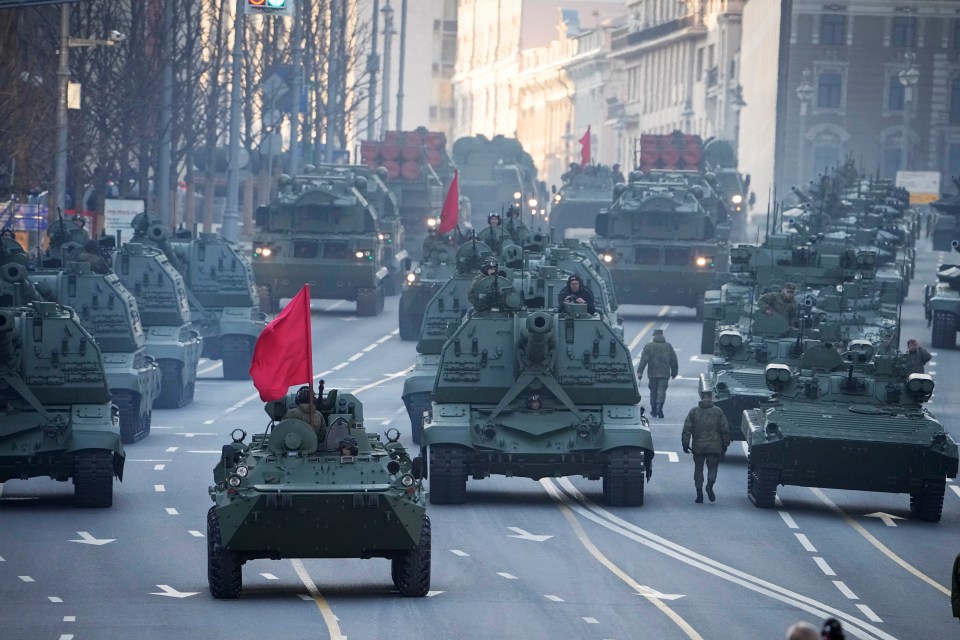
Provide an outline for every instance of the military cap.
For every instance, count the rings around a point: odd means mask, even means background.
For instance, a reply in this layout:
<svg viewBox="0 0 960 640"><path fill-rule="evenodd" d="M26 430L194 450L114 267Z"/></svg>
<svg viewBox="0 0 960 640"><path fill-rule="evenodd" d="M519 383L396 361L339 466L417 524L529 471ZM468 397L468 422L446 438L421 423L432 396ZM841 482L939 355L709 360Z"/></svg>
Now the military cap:
<svg viewBox="0 0 960 640"><path fill-rule="evenodd" d="M663 329L654 329L653 331L653 335L655 336L659 335L663 335Z"/></svg>
<svg viewBox="0 0 960 640"><path fill-rule="evenodd" d="M788 282L784 284L782 288L786 290L795 291L797 288L795 284L791 282Z"/></svg>

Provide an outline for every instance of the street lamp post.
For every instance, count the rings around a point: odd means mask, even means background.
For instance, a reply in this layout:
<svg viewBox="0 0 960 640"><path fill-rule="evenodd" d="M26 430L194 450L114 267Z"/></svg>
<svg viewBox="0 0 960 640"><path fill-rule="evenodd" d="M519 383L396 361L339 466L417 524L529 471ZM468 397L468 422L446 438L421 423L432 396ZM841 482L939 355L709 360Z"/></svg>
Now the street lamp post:
<svg viewBox="0 0 960 640"><path fill-rule="evenodd" d="M799 133L798 164L797 181L798 185L802 185L805 170L806 120L808 113L808 106L814 96L815 91L811 81L811 73L810 69L804 69L802 75L802 81L796 90L796 94L800 102L800 120Z"/></svg>
<svg viewBox="0 0 960 640"><path fill-rule="evenodd" d="M688 98L681 113L681 117L683 118L684 126L684 133L691 133L691 123L692 119L695 114L692 104L692 100Z"/></svg>
<svg viewBox="0 0 960 640"><path fill-rule="evenodd" d="M733 147L739 155L740 114L742 108L747 106L742 94L742 85L738 84L731 92L730 106L734 113Z"/></svg>
<svg viewBox="0 0 960 640"><path fill-rule="evenodd" d="M909 127L910 111L913 100L913 89L918 83L920 74L915 64L915 54L912 52L907 52L904 56L905 67L898 74L899 80L904 89L903 104L903 118L902 149L901 170L907 170L909 161Z"/></svg>

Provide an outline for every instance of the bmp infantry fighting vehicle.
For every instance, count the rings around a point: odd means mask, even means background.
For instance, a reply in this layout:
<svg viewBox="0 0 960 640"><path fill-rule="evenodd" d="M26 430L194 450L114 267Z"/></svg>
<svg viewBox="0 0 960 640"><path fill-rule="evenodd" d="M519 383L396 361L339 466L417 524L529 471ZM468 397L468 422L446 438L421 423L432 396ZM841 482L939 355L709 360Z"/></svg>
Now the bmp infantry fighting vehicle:
<svg viewBox="0 0 960 640"><path fill-rule="evenodd" d="M479 281L476 293L486 309L476 310L460 325L443 347L433 393L432 408L423 426L421 443L429 458L430 501L434 503L464 503L468 476L479 480L492 474L539 479L577 474L590 479L603 479L603 494L607 504L640 506L643 502L645 473L649 480L654 452L649 426L639 407L640 395L628 348L604 318L586 313L586 304L566 303L566 312L521 310L521 298L507 278L489 276Z"/></svg>
<svg viewBox="0 0 960 640"><path fill-rule="evenodd" d="M160 248L127 241L115 252L113 259L114 270L123 285L136 298L141 320L145 330L147 353L154 358L161 370L161 392L154 402L154 408L179 408L193 401L198 364L202 350L202 339L192 325L192 319L186 288L182 277Z"/></svg>
<svg viewBox="0 0 960 640"><path fill-rule="evenodd" d="M83 325L93 336L102 354L107 382L114 403L119 410L121 440L128 445L149 435L152 416L152 407L161 390L161 373L159 367L147 353L145 336L135 299L114 273L100 274L92 272L89 263L68 260L62 270L27 271L21 264L10 262L0 267L0 306L24 306L34 301L56 301L74 309Z"/></svg>
<svg viewBox="0 0 960 640"><path fill-rule="evenodd" d="M405 596L425 597L430 587L431 535L420 474L421 460L411 460L394 429L387 432L387 443L364 430L362 403L353 395L333 389L318 404L329 428L323 443L310 425L299 419L283 419L293 400L293 396L265 405L271 421L265 433L254 435L250 443L245 442L246 434L239 428L232 433L232 443L224 446L209 492L215 504L208 512L208 577L211 594L216 598L239 598L242 586L242 565L249 560L261 558L390 558L393 585Z"/></svg>
<svg viewBox="0 0 960 640"><path fill-rule="evenodd" d="M609 167L600 165L591 165L582 168L578 165L572 165L570 171L563 176L564 183L553 197L553 203L550 214L550 225L559 237L563 237L565 231L570 228L590 227L599 211L607 208L612 204L614 186L613 175Z"/></svg>
<svg viewBox="0 0 960 640"><path fill-rule="evenodd" d="M73 480L74 502L79 507L108 507L113 504L113 478L122 479L125 456L121 441L117 414L111 403L100 351L97 343L83 327L71 309L52 302L34 302L25 307L0 309L0 471L0 482L46 476L59 481Z"/></svg>
<svg viewBox="0 0 960 640"><path fill-rule="evenodd" d="M399 335L402 340L414 340L418 339L428 304L440 287L450 279L455 271L454 261L456 248L448 245L435 246L427 257L410 273L406 275L406 283L399 301Z"/></svg>
<svg viewBox="0 0 960 640"><path fill-rule="evenodd" d="M941 518L946 479L956 477L958 469L958 446L944 428L923 405L933 393L934 383L929 374L907 373L903 356L874 356L869 350L853 349L841 355L830 343L810 347L802 356L798 370L783 364L769 364L765 370L765 380L775 395L759 409L743 412L742 429L749 448L748 495L757 507L773 508L778 484L910 494L911 513L915 518L936 523Z"/></svg>
<svg viewBox="0 0 960 640"><path fill-rule="evenodd" d="M384 262L384 246L377 211L366 198L369 182L361 176L349 177L338 171L316 174L309 164L297 177L281 176L279 195L273 203L258 208L255 214L256 231L253 246L254 274L262 303L268 311L277 311L281 298L293 298L305 282L310 284L312 297L319 299L341 299L356 301L358 316L375 316L382 312L387 278L390 272Z"/></svg>
<svg viewBox="0 0 960 640"><path fill-rule="evenodd" d="M924 286L924 308L928 326L932 327L931 334L931 347L956 349L957 333L960 328L960 265L952 264L944 264L939 267L937 275L938 280L937 284Z"/></svg>

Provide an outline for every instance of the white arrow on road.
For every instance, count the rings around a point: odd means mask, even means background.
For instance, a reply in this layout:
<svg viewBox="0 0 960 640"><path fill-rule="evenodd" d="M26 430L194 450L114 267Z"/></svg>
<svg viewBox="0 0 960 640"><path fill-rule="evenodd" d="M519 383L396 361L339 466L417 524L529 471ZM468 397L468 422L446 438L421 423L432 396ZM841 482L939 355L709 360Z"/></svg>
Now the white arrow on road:
<svg viewBox="0 0 960 640"><path fill-rule="evenodd" d="M77 534L83 539L75 540L69 540L77 543L88 544L98 546L103 545L115 541L115 539L98 539L94 537L89 533L84 531L78 531Z"/></svg>
<svg viewBox="0 0 960 640"><path fill-rule="evenodd" d="M638 595L645 597L663 600L676 600L686 596L682 594L663 594L652 588L641 585L641 589L646 590L643 592L638 592Z"/></svg>
<svg viewBox="0 0 960 640"><path fill-rule="evenodd" d="M200 592L180 592L168 585L155 585L163 591L161 592L153 592L149 595L156 595L177 598L186 598L199 593Z"/></svg>
<svg viewBox="0 0 960 640"><path fill-rule="evenodd" d="M552 535L540 535L532 534L520 528L514 527L507 527L518 535L510 535L508 536L520 539L541 542L545 541L553 537Z"/></svg>
<svg viewBox="0 0 960 640"><path fill-rule="evenodd" d="M868 514L864 517L873 517L878 518L884 522L886 526L891 527L896 527L895 519L905 519L901 517L881 512L876 512L874 513Z"/></svg>

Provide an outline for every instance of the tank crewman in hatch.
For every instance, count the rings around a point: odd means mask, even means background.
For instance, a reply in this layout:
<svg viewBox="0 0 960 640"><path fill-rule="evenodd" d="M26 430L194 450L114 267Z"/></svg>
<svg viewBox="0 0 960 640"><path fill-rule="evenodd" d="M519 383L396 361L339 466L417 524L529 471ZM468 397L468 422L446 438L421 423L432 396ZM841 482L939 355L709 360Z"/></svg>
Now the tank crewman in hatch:
<svg viewBox="0 0 960 640"><path fill-rule="evenodd" d="M909 339L907 342L907 351L904 355L904 358L908 375L914 373L924 373L925 364L931 360L932 356L928 351L921 347L916 339Z"/></svg>
<svg viewBox="0 0 960 640"><path fill-rule="evenodd" d="M682 448L684 453L693 453L694 463L694 479L697 495L695 503L703 503L703 467L705 462L708 470L706 491L710 501L714 502L716 498L713 488L716 480L720 456L725 452L730 443L730 434L728 422L722 410L714 405L712 391L703 391L698 406L691 409L685 420L682 433Z"/></svg>
<svg viewBox="0 0 960 640"><path fill-rule="evenodd" d="M505 241L511 240L510 234L507 229L501 226L501 218L498 213L494 212L488 215L488 226L478 233L478 239L488 245L495 254L499 254L503 247Z"/></svg>
<svg viewBox="0 0 960 640"><path fill-rule="evenodd" d="M445 245L445 243L438 235L436 227L430 227L428 230L428 234L425 238L422 246L424 262L428 261L433 250Z"/></svg>
<svg viewBox="0 0 960 640"><path fill-rule="evenodd" d="M588 313L592 314L596 313L594 297L591 291L583 285L581 278L576 275L570 275L567 280L567 284L561 291L558 296L558 310L561 314L565 312L565 303L568 302L586 304Z"/></svg>
<svg viewBox="0 0 960 640"><path fill-rule="evenodd" d="M290 410L284 415L283 419L297 419L310 424L311 418L310 419L311 412L313 417L313 428L321 444L325 440L327 431L324 416L311 404L310 393L310 388L306 386L302 386L298 391L295 399L296 407Z"/></svg>
<svg viewBox="0 0 960 640"><path fill-rule="evenodd" d="M655 417L664 418L662 411L665 400L669 379L675 379L678 374L678 361L676 353L672 345L665 340L662 329L654 329L652 341L644 345L637 371L638 381L642 378L643 373L646 368L648 375L648 385L650 392L651 413Z"/></svg>
<svg viewBox="0 0 960 640"><path fill-rule="evenodd" d="M766 315L771 315L775 312L783 316L793 326L798 314L797 304L794 298L796 287L795 283L787 282L783 286L779 292L772 292L765 294L758 299L759 310Z"/></svg>
<svg viewBox="0 0 960 640"><path fill-rule="evenodd" d="M488 258L481 266L479 273L475 276L471 283L468 294L468 299L472 306L477 310L487 310L492 306L490 301L480 297L479 284L484 278L492 276L496 278L498 269L498 264L496 260L492 258Z"/></svg>
<svg viewBox="0 0 960 640"><path fill-rule="evenodd" d="M103 257L100 254L100 249L98 241L91 239L84 244L84 250L76 259L77 262L85 262L89 263L91 271L98 274L106 274L110 272L110 269Z"/></svg>
<svg viewBox="0 0 960 640"><path fill-rule="evenodd" d="M507 210L507 220L504 227L509 233L513 241L520 246L524 245L529 235L529 230L522 221L521 216L521 209L515 205L511 205Z"/></svg>

